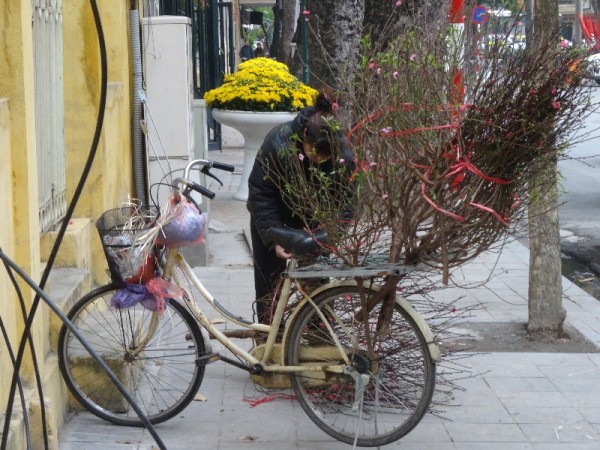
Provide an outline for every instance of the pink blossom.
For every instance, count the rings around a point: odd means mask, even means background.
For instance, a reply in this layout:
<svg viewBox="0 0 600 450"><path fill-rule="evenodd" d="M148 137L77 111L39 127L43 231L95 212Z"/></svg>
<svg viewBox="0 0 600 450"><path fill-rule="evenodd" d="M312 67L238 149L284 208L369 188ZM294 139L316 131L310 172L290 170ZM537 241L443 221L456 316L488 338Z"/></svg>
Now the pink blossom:
<svg viewBox="0 0 600 450"><path fill-rule="evenodd" d="M386 193L385 192L382 196L383 201L384 200L388 198L388 194Z"/></svg>
<svg viewBox="0 0 600 450"><path fill-rule="evenodd" d="M371 61L372 62L369 62L368 68L371 69L375 68L375 62Z"/></svg>
<svg viewBox="0 0 600 450"><path fill-rule="evenodd" d="M520 206L521 200L517 195L513 194L512 196L513 202L510 209L513 210L517 209Z"/></svg>
<svg viewBox="0 0 600 450"><path fill-rule="evenodd" d="M387 127L383 128L381 130L382 133L386 134L391 132L391 128Z"/></svg>
<svg viewBox="0 0 600 450"><path fill-rule="evenodd" d="M302 161L304 160L305 156L304 154L299 154L298 157L299 160Z"/></svg>
<svg viewBox="0 0 600 450"><path fill-rule="evenodd" d="M334 113L338 111L339 109L339 104L336 102L334 102L331 104L331 108Z"/></svg>
<svg viewBox="0 0 600 450"><path fill-rule="evenodd" d="M560 108L560 102L556 101L555 101L553 102L552 103L552 108L556 109L557 110L561 109Z"/></svg>
<svg viewBox="0 0 600 450"><path fill-rule="evenodd" d="M340 158L339 161L339 163L343 164L345 161L345 159L344 158Z"/></svg>
<svg viewBox="0 0 600 450"><path fill-rule="evenodd" d="M551 91L551 95L554 96L558 95L557 94L557 89L555 88L554 87Z"/></svg>
<svg viewBox="0 0 600 450"><path fill-rule="evenodd" d="M397 0L395 4L397 6L395 7L400 7L402 4L402 0Z"/></svg>
<svg viewBox="0 0 600 450"><path fill-rule="evenodd" d="M308 10L304 10L306 11L303 11L303 13L306 17L307 16L311 14L311 11Z"/></svg>
<svg viewBox="0 0 600 450"><path fill-rule="evenodd" d="M394 71L392 75L393 79L398 79L399 76L399 72L398 71Z"/></svg>
<svg viewBox="0 0 600 450"><path fill-rule="evenodd" d="M538 92L534 89L531 89L529 93L532 95L534 95Z"/></svg>
<svg viewBox="0 0 600 450"><path fill-rule="evenodd" d="M379 76L381 73L381 68L377 68L376 74L377 73Z"/></svg>
<svg viewBox="0 0 600 450"><path fill-rule="evenodd" d="M416 58L416 54L411 54L410 57L410 61L414 61Z"/></svg>

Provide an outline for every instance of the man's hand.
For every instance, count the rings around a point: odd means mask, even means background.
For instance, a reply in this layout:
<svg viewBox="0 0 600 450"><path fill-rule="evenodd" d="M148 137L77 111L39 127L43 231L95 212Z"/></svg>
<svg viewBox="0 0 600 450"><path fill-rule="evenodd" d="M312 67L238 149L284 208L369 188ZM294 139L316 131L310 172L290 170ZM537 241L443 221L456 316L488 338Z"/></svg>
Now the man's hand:
<svg viewBox="0 0 600 450"><path fill-rule="evenodd" d="M277 257L278 257L282 259L288 259L292 258L292 254L287 252L284 248L279 245L276 245L275 250Z"/></svg>

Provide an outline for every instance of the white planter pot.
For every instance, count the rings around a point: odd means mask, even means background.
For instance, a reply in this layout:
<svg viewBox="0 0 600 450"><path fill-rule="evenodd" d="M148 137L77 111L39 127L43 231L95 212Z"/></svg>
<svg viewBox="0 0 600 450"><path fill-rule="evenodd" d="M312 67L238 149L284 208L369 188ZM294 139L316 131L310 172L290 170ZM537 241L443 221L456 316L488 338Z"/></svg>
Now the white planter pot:
<svg viewBox="0 0 600 450"><path fill-rule="evenodd" d="M212 114L215 120L224 125L230 126L240 132L244 139L244 164L241 183L238 191L234 194L234 198L238 200L246 201L248 196L248 178L253 166L257 152L263 143L266 136L275 126L290 121L296 117L297 113L283 112L257 112L213 109Z"/></svg>

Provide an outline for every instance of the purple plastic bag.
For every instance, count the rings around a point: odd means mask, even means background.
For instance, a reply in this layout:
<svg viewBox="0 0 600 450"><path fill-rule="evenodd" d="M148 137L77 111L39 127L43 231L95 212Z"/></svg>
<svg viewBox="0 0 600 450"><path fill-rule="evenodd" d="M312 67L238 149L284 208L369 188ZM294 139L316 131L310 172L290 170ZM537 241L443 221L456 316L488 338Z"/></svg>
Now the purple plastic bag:
<svg viewBox="0 0 600 450"><path fill-rule="evenodd" d="M141 284L128 284L127 286L117 291L113 296L111 300L111 305L118 309L131 307L143 301L148 300L156 301L153 295L149 293L147 287Z"/></svg>
<svg viewBox="0 0 600 450"><path fill-rule="evenodd" d="M134 306L139 303L144 308L162 315L168 302L172 296L182 296L184 291L167 281L160 278L154 278L146 284L128 284L123 288L118 290L113 296L111 300L111 306L120 309Z"/></svg>
<svg viewBox="0 0 600 450"><path fill-rule="evenodd" d="M153 312L157 312L162 315L167 304L170 299L168 298L160 299L150 294L147 298L143 299L140 303L144 308Z"/></svg>

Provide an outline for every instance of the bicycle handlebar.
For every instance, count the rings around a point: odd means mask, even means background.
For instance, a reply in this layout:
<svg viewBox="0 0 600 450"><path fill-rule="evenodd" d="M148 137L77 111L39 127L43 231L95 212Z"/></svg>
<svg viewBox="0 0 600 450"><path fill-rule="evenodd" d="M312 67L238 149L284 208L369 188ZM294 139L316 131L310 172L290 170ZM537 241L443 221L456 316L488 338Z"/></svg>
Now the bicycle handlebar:
<svg viewBox="0 0 600 450"><path fill-rule="evenodd" d="M234 171L234 166L229 164L208 160L200 159L196 159L189 162L185 168L183 178L189 181L189 174L192 168L197 165L206 166L210 169L211 168L232 172Z"/></svg>
<svg viewBox="0 0 600 450"><path fill-rule="evenodd" d="M178 196L179 185L185 186L185 189L193 190L210 199L215 198L215 193L209 189L190 180L190 172L193 167L199 165L204 166L201 172L215 179L222 184L220 180L212 174L210 173L210 169L213 168L230 172L234 171L234 166L229 164L209 160L199 159L195 159L188 163L185 168L183 177L176 178L173 182L173 193Z"/></svg>
<svg viewBox="0 0 600 450"><path fill-rule="evenodd" d="M235 168L234 167L234 166L229 164L212 161L210 166L216 169L222 170L230 172L233 172Z"/></svg>
<svg viewBox="0 0 600 450"><path fill-rule="evenodd" d="M185 181L185 183L186 187L197 192L206 197L210 199L212 199L215 197L215 193L207 188L192 181L186 180ZM175 182L180 181L178 180L184 181L183 179L176 179Z"/></svg>

